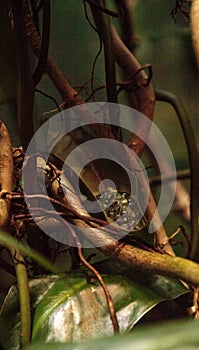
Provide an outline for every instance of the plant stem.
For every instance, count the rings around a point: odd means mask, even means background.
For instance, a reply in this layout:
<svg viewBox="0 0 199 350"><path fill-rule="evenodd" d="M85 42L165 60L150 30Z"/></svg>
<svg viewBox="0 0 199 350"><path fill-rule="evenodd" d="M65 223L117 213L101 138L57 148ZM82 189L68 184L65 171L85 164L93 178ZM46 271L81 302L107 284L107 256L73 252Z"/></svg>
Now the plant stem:
<svg viewBox="0 0 199 350"><path fill-rule="evenodd" d="M192 2L191 11L190 15L191 23L192 41L196 59L199 68L199 0L195 0L193 1Z"/></svg>
<svg viewBox="0 0 199 350"><path fill-rule="evenodd" d="M117 243L99 248L103 253L112 258L118 261L128 267L136 269L142 271L146 271L176 278L192 284L199 287L199 264L184 258L175 257L168 255L150 252L125 244L121 244L117 242Z"/></svg>
<svg viewBox="0 0 199 350"><path fill-rule="evenodd" d="M1 192L0 199L0 228L6 226L9 217L10 207L10 201L11 197L10 195L12 190L13 184L13 153L12 149L11 142L7 128L4 123L3 124L0 120L0 194Z"/></svg>
<svg viewBox="0 0 199 350"><path fill-rule="evenodd" d="M113 44L113 48L116 61L122 69L128 78L134 79L133 88L130 94L132 98L131 101L131 106L139 111L145 115L152 120L154 111L155 101L155 97L153 89L151 85L145 72L135 57L124 44L118 34L113 25L111 28L112 32ZM140 157L145 145L144 141L134 134L131 138L129 143L129 147L133 149L135 153ZM149 131L147 127L141 123L137 127L137 129L141 129L147 136Z"/></svg>
<svg viewBox="0 0 199 350"><path fill-rule="evenodd" d="M177 278L193 284L199 286L199 264L198 264L187 259L171 256L167 254L160 254L156 252L151 252L126 244L122 243L111 237L107 231L106 233L106 226L102 232L101 226L96 224L95 228L89 225L89 223L84 221L83 216L89 215L82 206L76 194L71 189L67 182L69 180L66 178L64 183L65 187L65 197L60 197L57 187L61 185L56 183L56 179L53 183L52 188L53 196L59 200L66 203L68 202L77 211L82 214L82 219L75 215L73 220L72 218L72 223L78 226L82 232L82 238L84 238L106 255L118 261L126 266L143 271L150 271L150 272ZM67 228L67 222L66 224L66 230Z"/></svg>
<svg viewBox="0 0 199 350"><path fill-rule="evenodd" d="M33 122L33 108L34 90L34 86L31 73L29 55L27 43L27 39L25 33L25 28L24 15L23 4L24 0L12 0L12 5L14 28L14 33L15 37L18 66L18 118L20 130L22 146L23 146L24 152L28 146L31 139L34 133Z"/></svg>
<svg viewBox="0 0 199 350"><path fill-rule="evenodd" d="M132 13L134 6L133 1L129 0L115 0L116 5L118 9L118 11L121 15L119 18L121 23L122 37L122 39L127 48L133 53L137 45L137 40L135 32L135 25L133 19Z"/></svg>
<svg viewBox="0 0 199 350"><path fill-rule="evenodd" d="M190 258L195 261L199 263L199 227L198 223L199 213L199 199L198 201L199 193L199 182L198 178L199 170L199 157L196 140L189 118L183 106L177 97L172 93L160 90L156 90L156 99L162 101L167 102L172 105L179 119L182 129L187 147L189 158L190 167L191 175L190 173L191 183L190 195L191 199L190 205L191 219L191 247Z"/></svg>
<svg viewBox="0 0 199 350"><path fill-rule="evenodd" d="M6 232L1 230L0 233L0 244L1 244L10 249L12 248L17 250L33 259L34 260L38 263L42 265L44 268L53 273L58 273L58 269L47 259L36 251L32 249L28 246L23 244L16 239L12 237L7 233Z"/></svg>
<svg viewBox="0 0 199 350"><path fill-rule="evenodd" d="M98 32L104 44L105 69L106 79L107 98L109 103L110 102L117 103L116 78L115 65L113 49L112 40L112 36L110 28L111 28L111 19L106 15L105 15L98 9L93 5L91 5L91 8L94 20L97 27ZM100 1L96 1L97 4L100 4Z"/></svg>
<svg viewBox="0 0 199 350"><path fill-rule="evenodd" d="M12 248L10 250L15 266L17 280L19 297L20 311L21 326L20 339L20 347L22 348L26 346L30 343L31 335L31 317L30 296L29 289L27 272L23 256L22 255L19 250L16 250Z"/></svg>
<svg viewBox="0 0 199 350"><path fill-rule="evenodd" d="M113 41L111 28L112 22L111 18L105 14L93 5L91 5L91 9L94 20L99 34L103 42L104 48L105 73L106 78L106 82L107 102L117 103L118 102L117 98L116 77L115 60L113 48ZM115 111L115 105L114 108L114 115L113 117L110 109L110 128L116 139L121 140L121 128L114 125L115 121L119 122L119 115ZM99 5L100 1L95 2Z"/></svg>
<svg viewBox="0 0 199 350"><path fill-rule="evenodd" d="M41 48L38 63L34 73L32 77L34 86L36 87L36 86L40 81L46 69L46 63L48 55L48 51L50 34L50 0L43 0L43 24L42 33Z"/></svg>

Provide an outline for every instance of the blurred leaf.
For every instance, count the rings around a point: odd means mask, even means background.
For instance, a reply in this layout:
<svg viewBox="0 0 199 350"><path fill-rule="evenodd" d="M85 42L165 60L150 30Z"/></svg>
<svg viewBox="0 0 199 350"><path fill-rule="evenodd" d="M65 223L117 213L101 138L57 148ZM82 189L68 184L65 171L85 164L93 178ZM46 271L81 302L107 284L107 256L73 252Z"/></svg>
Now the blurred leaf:
<svg viewBox="0 0 199 350"><path fill-rule="evenodd" d="M0 344L4 344L5 349L19 349L20 325L20 309L18 295L18 290L16 285L13 285L10 289L5 299L0 311ZM30 292L31 302L31 306L32 310L35 308L41 297L43 297L47 291L52 285L53 282L59 278L59 276L43 276L45 277L36 278L29 281Z"/></svg>
<svg viewBox="0 0 199 350"><path fill-rule="evenodd" d="M175 322L154 327L146 327L139 330L136 330L130 335L111 337L104 339L86 342L81 344L54 344L44 344L40 343L34 344L27 348L27 350L39 350L37 349L46 350L93 350L119 350L121 349L130 350L187 350L198 349L199 337L198 327L199 325L197 321L183 321L179 322Z"/></svg>
<svg viewBox="0 0 199 350"><path fill-rule="evenodd" d="M103 290L94 277L88 272L73 272L64 275L56 276L44 276L30 281L30 290L33 320L33 329L32 338L33 342L81 342L85 340L109 336L113 334L113 328ZM182 294L186 293L188 290L177 281L165 277L144 275L149 280L136 278L128 277L116 275L104 275L104 280L112 296L116 311L121 333L129 331L139 319L156 305L163 300L175 298ZM8 350L19 349L20 325L19 305L17 292L17 288L14 285L9 292L3 304L0 316L0 326L1 330L0 339L3 346ZM110 263L104 262L104 266Z"/></svg>

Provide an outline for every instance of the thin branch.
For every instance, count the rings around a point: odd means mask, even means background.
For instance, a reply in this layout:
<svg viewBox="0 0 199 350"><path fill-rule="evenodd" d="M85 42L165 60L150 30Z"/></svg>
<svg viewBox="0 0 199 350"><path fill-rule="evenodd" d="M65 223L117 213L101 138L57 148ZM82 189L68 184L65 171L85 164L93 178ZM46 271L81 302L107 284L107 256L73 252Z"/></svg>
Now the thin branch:
<svg viewBox="0 0 199 350"><path fill-rule="evenodd" d="M20 130L22 146L23 146L24 152L28 146L31 139L34 133L33 122L33 108L34 90L34 86L31 73L29 55L27 43L27 39L25 33L24 10L24 0L12 0L12 10L14 26L14 33L16 45L17 58L18 66L18 96L18 118Z"/></svg>
<svg viewBox="0 0 199 350"><path fill-rule="evenodd" d="M3 259L0 257L0 265L1 269L3 269L8 273L16 277L16 273L14 267L8 263Z"/></svg>
<svg viewBox="0 0 199 350"><path fill-rule="evenodd" d="M161 183L161 181L167 182L174 181L176 178L177 177L177 180L183 180L190 179L190 170L188 169L184 169L186 170L181 170L177 172L177 175L176 177L172 176L166 176L162 177L161 175L156 175L152 177L150 177L149 182L151 187L153 186L160 185Z"/></svg>
<svg viewBox="0 0 199 350"><path fill-rule="evenodd" d="M62 71L60 71L49 55L46 62L46 71L52 81L62 97L67 107L69 107L83 103L83 99L78 95L77 91L74 90L67 81ZM23 3L23 8L25 15L25 25L26 35L29 42L33 51L38 58L41 51L41 39L36 29L29 9L26 2Z"/></svg>
<svg viewBox="0 0 199 350"><path fill-rule="evenodd" d="M91 77L91 92L90 96L93 97L93 101L95 102L95 98L94 81L94 77L95 69L98 58L99 58L102 51L103 46L102 44L102 40L100 35L98 31L93 24L90 19L88 13L86 4L86 0L83 0L84 7L85 17L87 21L91 27L97 34L99 38L99 48L97 53L92 64ZM87 98L87 102L89 99L90 98Z"/></svg>
<svg viewBox="0 0 199 350"><path fill-rule="evenodd" d="M62 112L61 111L60 107L58 103L54 97L46 93L39 89L35 89L35 92L37 92L46 97L49 99L51 99L54 103L56 107L58 112Z"/></svg>
<svg viewBox="0 0 199 350"><path fill-rule="evenodd" d="M34 73L32 77L34 86L38 86L37 85L40 81L42 76L46 69L46 63L48 55L48 51L50 34L50 0L43 0L43 25L42 32L41 49L40 51L38 63Z"/></svg>
<svg viewBox="0 0 199 350"><path fill-rule="evenodd" d="M96 0L85 0L86 2L95 7L100 11L112 17L116 17L115 18L119 17L119 14L116 12L105 7L101 5L100 4L98 0L94 1Z"/></svg>
<svg viewBox="0 0 199 350"><path fill-rule="evenodd" d="M111 320L113 325L114 330L114 334L120 333L119 332L119 325L116 314L113 301L111 296L105 283L103 280L102 276L99 273L83 256L81 247L78 247L78 251L80 259L85 266L86 266L91 270L98 280L102 287L106 298Z"/></svg>
<svg viewBox="0 0 199 350"><path fill-rule="evenodd" d="M46 269L47 270L54 273L58 273L58 269L45 257L43 256L39 253L28 246L23 244L16 239L12 237L6 232L1 230L0 233L0 244L1 244L10 249L11 247L14 249L18 250L25 255L29 256L31 258Z"/></svg>
<svg viewBox="0 0 199 350"><path fill-rule="evenodd" d="M191 185L190 194L191 200L190 204L191 220L191 241L192 245L191 249L190 258L195 261L199 262L199 227L198 223L199 213L199 203L198 199L199 195L199 183L198 179L199 169L199 157L195 135L193 130L188 116L183 106L177 97L172 93L160 90L156 90L156 96L157 100L167 102L172 105L179 119L182 129L187 147L189 158L190 167L191 175Z"/></svg>

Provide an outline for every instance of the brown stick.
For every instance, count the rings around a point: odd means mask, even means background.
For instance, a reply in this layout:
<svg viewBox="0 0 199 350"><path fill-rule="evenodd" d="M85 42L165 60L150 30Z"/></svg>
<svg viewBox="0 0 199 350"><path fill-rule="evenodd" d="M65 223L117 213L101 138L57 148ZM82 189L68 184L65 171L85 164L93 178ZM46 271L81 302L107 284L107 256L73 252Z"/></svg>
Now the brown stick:
<svg viewBox="0 0 199 350"><path fill-rule="evenodd" d="M8 132L8 131L5 125L1 120L0 122L0 197L0 228L4 227L7 223L9 215L10 205L10 200L11 196L9 195L12 191L13 179L13 156L10 138Z"/></svg>
<svg viewBox="0 0 199 350"><path fill-rule="evenodd" d="M153 117L155 101L155 97L154 92L152 87L148 81L148 77L135 57L128 49L124 44L113 26L112 27L112 34L113 38L115 59L120 66L128 77L134 78L133 91L131 92L134 102L133 107L145 115L150 119L154 118ZM134 135L130 139L129 147L133 149L135 153L139 156L141 155L145 145L143 140L141 140L138 136ZM143 130L143 125L138 125L137 130L142 129L143 134L148 135L149 129Z"/></svg>

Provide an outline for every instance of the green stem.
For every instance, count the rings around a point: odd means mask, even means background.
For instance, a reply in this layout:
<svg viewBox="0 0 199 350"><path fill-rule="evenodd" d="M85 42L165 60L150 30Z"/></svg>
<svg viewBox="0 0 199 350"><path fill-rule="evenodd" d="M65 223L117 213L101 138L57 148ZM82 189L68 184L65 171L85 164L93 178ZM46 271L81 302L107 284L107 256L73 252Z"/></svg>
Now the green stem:
<svg viewBox="0 0 199 350"><path fill-rule="evenodd" d="M109 257L118 261L128 267L133 268L139 271L146 271L157 274L162 275L173 277L194 285L199 287L199 264L196 263L190 260L178 257L174 257L166 254L158 254L160 253L146 251L136 247L125 244L122 244L117 242L106 246L100 247L99 250Z"/></svg>
<svg viewBox="0 0 199 350"><path fill-rule="evenodd" d="M22 255L19 251L12 248L10 250L12 255L15 266L17 280L19 297L20 309L21 328L20 337L20 344L21 348L28 345L30 343L31 335L31 317L30 296L29 289L27 272L23 256Z"/></svg>
<svg viewBox="0 0 199 350"><path fill-rule="evenodd" d="M0 244L1 244L9 248L10 249L12 248L18 250L22 253L28 256L44 267L44 268L53 273L58 273L58 269L48 260L43 256L36 251L32 249L28 246L23 244L16 239L12 237L8 234L5 232L1 230L0 233Z"/></svg>
<svg viewBox="0 0 199 350"><path fill-rule="evenodd" d="M190 207L191 217L191 246L190 259L199 262L199 229L198 225L199 209L199 199L198 201L199 193L199 183L198 179L199 169L199 156L195 136L188 116L183 106L177 97L173 94L169 92L160 90L156 90L155 92L157 100L167 102L172 105L179 119L182 129L187 147L189 159L191 174L190 173L191 181L190 195L191 199Z"/></svg>

